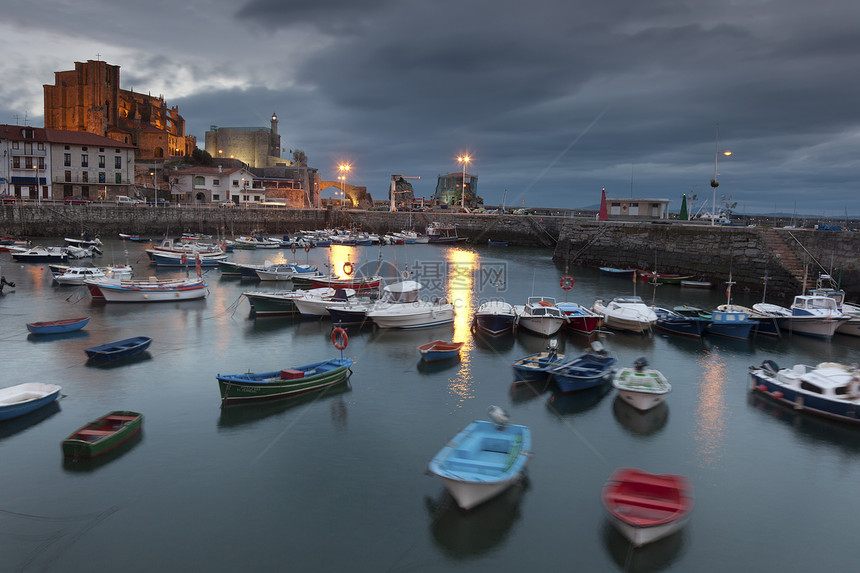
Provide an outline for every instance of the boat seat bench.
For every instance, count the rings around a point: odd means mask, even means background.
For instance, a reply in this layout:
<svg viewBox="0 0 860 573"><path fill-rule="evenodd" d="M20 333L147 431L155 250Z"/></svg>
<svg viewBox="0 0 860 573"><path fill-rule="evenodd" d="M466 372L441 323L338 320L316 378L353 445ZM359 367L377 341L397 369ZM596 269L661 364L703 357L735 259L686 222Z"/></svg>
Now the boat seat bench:
<svg viewBox="0 0 860 573"><path fill-rule="evenodd" d="M104 418L107 420L116 421L132 421L137 419L137 416L117 415L110 415Z"/></svg>
<svg viewBox="0 0 860 573"><path fill-rule="evenodd" d="M116 432L113 430L103 430L87 429L76 432L76 435L87 436L104 436L112 434Z"/></svg>
<svg viewBox="0 0 860 573"><path fill-rule="evenodd" d="M609 499L610 502L620 504L626 504L653 509L669 511L677 511L683 509L683 505L679 503L660 499L646 498L635 496L629 496L621 494L614 494Z"/></svg>

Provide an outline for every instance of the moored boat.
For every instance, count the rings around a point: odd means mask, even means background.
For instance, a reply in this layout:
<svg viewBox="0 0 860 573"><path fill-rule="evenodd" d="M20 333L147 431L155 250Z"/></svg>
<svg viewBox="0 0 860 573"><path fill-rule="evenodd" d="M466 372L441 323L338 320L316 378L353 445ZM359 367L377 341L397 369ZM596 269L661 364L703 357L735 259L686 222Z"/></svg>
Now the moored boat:
<svg viewBox="0 0 860 573"><path fill-rule="evenodd" d="M336 358L319 362L270 372L237 374L216 374L223 405L247 403L263 400L283 398L332 386L346 380L351 373L352 360L348 358Z"/></svg>
<svg viewBox="0 0 860 573"><path fill-rule="evenodd" d="M40 383L24 383L0 389L0 421L22 416L49 404L57 399L61 390L60 385Z"/></svg>
<svg viewBox="0 0 860 573"><path fill-rule="evenodd" d="M79 318L61 319L61 320L27 323L27 328L30 333L39 335L54 334L58 334L72 332L82 329L89 321L90 317L81 317Z"/></svg>
<svg viewBox="0 0 860 573"><path fill-rule="evenodd" d="M613 378L612 385L616 388L621 399L640 411L645 411L655 407L664 401L665 397L671 390L671 385L659 370L645 368L648 364L646 358L640 358L635 361L633 368L627 367L619 369Z"/></svg>
<svg viewBox="0 0 860 573"><path fill-rule="evenodd" d="M570 393L595 387L610 379L614 371L614 366L617 361L615 357L608 354L600 342L591 342L591 350L572 359L567 359L552 366L548 369L548 373L562 393Z"/></svg>
<svg viewBox="0 0 860 573"><path fill-rule="evenodd" d="M565 359L565 354L558 354L558 345L557 340L553 339L549 341L546 351L540 352L528 355L515 361L512 366L516 382L534 382L546 380L549 376L548 371L551 367L559 363Z"/></svg>
<svg viewBox="0 0 860 573"><path fill-rule="evenodd" d="M94 299L103 299L108 302L157 302L187 300L203 298L207 295L206 284L201 278L197 277L181 279L171 279L159 280L154 275L147 280L127 280L103 278L99 279L89 279L84 281Z"/></svg>
<svg viewBox="0 0 860 573"><path fill-rule="evenodd" d="M131 279L133 272L132 267L128 265L122 265L106 267L65 267L53 265L51 267L54 280L60 285L73 286L83 285L86 279L94 279L107 277L111 278L126 279Z"/></svg>
<svg viewBox="0 0 860 573"><path fill-rule="evenodd" d="M860 372L856 367L834 362L824 362L814 366L797 364L790 368L779 368L772 360L764 360L760 367L750 367L750 390L760 393L797 410L804 410L817 415L847 422L860 423Z"/></svg>
<svg viewBox="0 0 860 573"><path fill-rule="evenodd" d="M68 457L92 458L106 453L118 447L140 432L142 428L143 417L140 413L129 411L113 411L80 428L67 437L62 443L63 454Z"/></svg>
<svg viewBox="0 0 860 573"><path fill-rule="evenodd" d="M558 332L568 320L557 306L554 297L529 297L524 305L514 305L514 311L516 315L516 325L543 336L550 336Z"/></svg>
<svg viewBox="0 0 860 573"><path fill-rule="evenodd" d="M709 320L696 316L685 316L673 311L667 309L655 308L654 310L657 316L656 326L662 330L675 334L696 338L700 338L709 324Z"/></svg>
<svg viewBox="0 0 860 573"><path fill-rule="evenodd" d="M495 422L480 420L473 421L448 442L431 460L428 467L430 472L442 478L446 487L460 508L468 510L496 496L520 479L531 453L531 432L527 426L507 424L507 417L498 407L490 407Z"/></svg>
<svg viewBox="0 0 860 573"><path fill-rule="evenodd" d="M634 546L640 546L660 539L676 532L685 524L693 505L692 492L689 482L685 477L677 475L657 475L633 468L620 468L612 474L602 492L602 501L612 523Z"/></svg>
<svg viewBox="0 0 860 573"><path fill-rule="evenodd" d="M726 310L715 310L710 314L709 321L710 321L706 328L706 333L735 339L744 340L749 339L753 328L756 324L746 313L738 311Z"/></svg>
<svg viewBox="0 0 860 573"><path fill-rule="evenodd" d="M560 302L556 305L562 313L567 317L567 321L564 326L568 329L583 334L590 334L599 327L602 317L598 314L587 308L577 303L571 302Z"/></svg>
<svg viewBox="0 0 860 573"><path fill-rule="evenodd" d="M657 321L657 317L654 311L644 303L639 296L619 296L606 303L601 299L596 300L592 308L594 312L603 316L603 323L610 328L642 333L650 331Z"/></svg>
<svg viewBox="0 0 860 573"><path fill-rule="evenodd" d="M632 277L637 270L633 268L624 268L604 267L600 267L600 271L604 274L611 276L622 277Z"/></svg>
<svg viewBox="0 0 860 573"><path fill-rule="evenodd" d="M145 336L139 336L91 347L85 349L85 352L90 360L101 362L110 361L114 361L131 357L141 353L149 347L153 339Z"/></svg>
<svg viewBox="0 0 860 573"><path fill-rule="evenodd" d="M422 360L426 362L431 362L445 360L458 356L460 350L464 343L462 342L452 342L438 340L424 344L417 347L421 355Z"/></svg>
<svg viewBox="0 0 860 573"><path fill-rule="evenodd" d="M475 314L474 321L474 326L481 331L491 335L498 335L512 330L515 322L516 316L512 305L502 300L491 300L485 302L480 305Z"/></svg>
<svg viewBox="0 0 860 573"><path fill-rule="evenodd" d="M638 274L640 280L650 283L680 285L682 281L690 281L694 279L695 275L684 275L667 273L649 272L639 269Z"/></svg>

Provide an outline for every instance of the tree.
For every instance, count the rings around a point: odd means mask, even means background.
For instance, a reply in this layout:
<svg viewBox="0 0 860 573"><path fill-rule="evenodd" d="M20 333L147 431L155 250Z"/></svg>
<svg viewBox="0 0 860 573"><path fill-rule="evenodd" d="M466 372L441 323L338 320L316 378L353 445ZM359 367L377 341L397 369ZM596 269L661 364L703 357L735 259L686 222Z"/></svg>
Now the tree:
<svg viewBox="0 0 860 573"><path fill-rule="evenodd" d="M211 155L204 150L195 147L191 155L191 163L197 165L201 165L205 166L213 164L213 160Z"/></svg>
<svg viewBox="0 0 860 573"><path fill-rule="evenodd" d="M292 160L295 165L305 167L307 166L307 157L304 151L299 149L297 149L292 152Z"/></svg>

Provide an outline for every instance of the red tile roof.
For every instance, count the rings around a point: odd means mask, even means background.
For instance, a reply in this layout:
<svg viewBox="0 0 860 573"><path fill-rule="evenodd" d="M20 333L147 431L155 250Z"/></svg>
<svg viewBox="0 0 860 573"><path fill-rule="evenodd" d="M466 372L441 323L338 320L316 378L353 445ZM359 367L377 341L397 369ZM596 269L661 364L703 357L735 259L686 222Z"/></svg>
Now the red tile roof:
<svg viewBox="0 0 860 573"><path fill-rule="evenodd" d="M32 140L53 143L75 145L81 145L97 147L107 147L135 149L134 145L86 132L69 131L23 126L0 124L0 138L12 140L24 140L23 131L27 127L34 131Z"/></svg>

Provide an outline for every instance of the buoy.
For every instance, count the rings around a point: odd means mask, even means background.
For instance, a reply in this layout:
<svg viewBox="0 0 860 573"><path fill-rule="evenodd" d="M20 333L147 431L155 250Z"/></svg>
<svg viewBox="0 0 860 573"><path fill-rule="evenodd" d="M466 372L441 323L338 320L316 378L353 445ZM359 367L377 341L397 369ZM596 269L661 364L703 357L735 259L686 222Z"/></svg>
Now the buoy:
<svg viewBox="0 0 860 573"><path fill-rule="evenodd" d="M553 306L551 302L541 300L543 301L539 301L539 305L542 306L546 307Z"/></svg>
<svg viewBox="0 0 860 573"><path fill-rule="evenodd" d="M304 248L304 249L307 254L310 250L310 246L309 245L305 245Z"/></svg>
<svg viewBox="0 0 860 573"><path fill-rule="evenodd" d="M761 384L756 387L760 392L766 392L767 390L767 386L763 384Z"/></svg>
<svg viewBox="0 0 860 573"><path fill-rule="evenodd" d="M331 338L332 342L335 348L339 350L342 350L346 348L348 344L348 336L345 330L341 327L337 327L332 331Z"/></svg>
<svg viewBox="0 0 860 573"><path fill-rule="evenodd" d="M566 290L570 290L573 286L575 282L573 278L569 276L563 276L560 280L560 285L562 289Z"/></svg>
<svg viewBox="0 0 860 573"><path fill-rule="evenodd" d="M352 263L348 261L347 262L343 264L343 271L346 275L350 276L353 274L354 268Z"/></svg>

